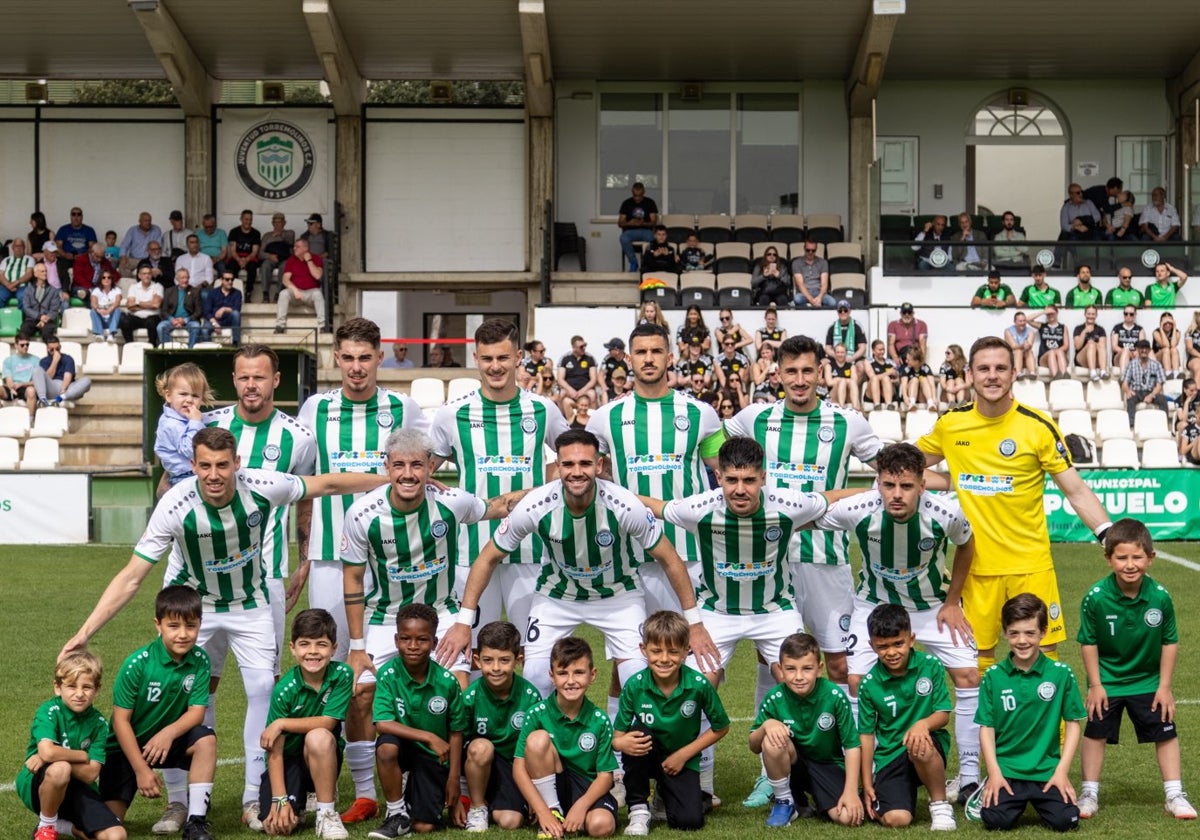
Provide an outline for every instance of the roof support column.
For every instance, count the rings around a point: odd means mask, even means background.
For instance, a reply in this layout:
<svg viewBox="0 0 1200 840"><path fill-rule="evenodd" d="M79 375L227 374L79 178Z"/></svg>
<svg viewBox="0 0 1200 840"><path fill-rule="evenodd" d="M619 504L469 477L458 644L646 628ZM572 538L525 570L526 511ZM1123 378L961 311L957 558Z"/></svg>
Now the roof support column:
<svg viewBox="0 0 1200 840"><path fill-rule="evenodd" d="M872 227L870 215L878 213L878 208L871 205L871 173L874 162L874 102L877 97L898 16L872 13L867 20L853 65L845 85L850 139L848 180L849 184L847 232L848 240L861 244L867 264L872 264L876 257L874 244L868 241Z"/></svg>
<svg viewBox="0 0 1200 840"><path fill-rule="evenodd" d="M544 230L544 204L554 198L554 152L555 140L553 72L544 0L517 0L525 70L525 95L527 118L527 178L528 186L526 236L527 266L531 272L542 271L543 237L552 235L552 230Z"/></svg>

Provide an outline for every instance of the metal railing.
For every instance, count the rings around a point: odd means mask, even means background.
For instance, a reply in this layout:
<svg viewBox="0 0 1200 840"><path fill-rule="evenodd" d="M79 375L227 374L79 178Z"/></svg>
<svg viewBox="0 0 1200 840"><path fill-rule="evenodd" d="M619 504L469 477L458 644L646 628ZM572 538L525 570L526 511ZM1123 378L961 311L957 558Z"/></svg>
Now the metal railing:
<svg viewBox="0 0 1200 840"><path fill-rule="evenodd" d="M1075 274L1079 266L1087 264L1095 275L1116 274L1119 268L1129 268L1136 277L1152 277L1157 264L1162 261L1186 271L1200 263L1200 242L1184 241L1077 241L1027 240L1010 242L985 240L968 243L938 241L892 240L880 241L881 266L885 275L909 274L928 272L977 276L993 268L1004 274L1027 275L1035 264L1042 266L1050 276L1069 276Z"/></svg>

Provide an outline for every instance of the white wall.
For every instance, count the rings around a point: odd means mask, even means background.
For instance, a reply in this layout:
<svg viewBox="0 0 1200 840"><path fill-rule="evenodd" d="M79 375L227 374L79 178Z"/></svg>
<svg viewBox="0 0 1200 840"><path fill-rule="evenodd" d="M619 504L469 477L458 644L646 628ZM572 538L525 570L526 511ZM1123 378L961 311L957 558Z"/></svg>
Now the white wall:
<svg viewBox="0 0 1200 840"><path fill-rule="evenodd" d="M28 123L0 122L0 241L28 236L29 228L28 222L31 211L36 210L33 158L34 154L34 126ZM7 110L0 113L4 117L16 116Z"/></svg>

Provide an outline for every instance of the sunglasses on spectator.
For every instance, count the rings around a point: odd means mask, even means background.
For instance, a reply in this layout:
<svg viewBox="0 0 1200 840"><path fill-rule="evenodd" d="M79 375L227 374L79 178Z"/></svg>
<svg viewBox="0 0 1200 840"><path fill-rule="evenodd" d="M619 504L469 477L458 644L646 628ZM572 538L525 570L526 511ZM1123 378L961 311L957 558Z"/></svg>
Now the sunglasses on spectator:
<svg viewBox="0 0 1200 840"><path fill-rule="evenodd" d="M1124 315L1136 315L1136 311L1132 310L1126 310L1125 312L1124 310Z"/></svg>
<svg viewBox="0 0 1200 840"><path fill-rule="evenodd" d="M729 321L731 320L731 316L720 316L720 320L723 321Z"/></svg>
<svg viewBox="0 0 1200 840"><path fill-rule="evenodd" d="M19 348L25 348L29 347L29 342L19 342L15 345Z"/></svg>
<svg viewBox="0 0 1200 840"><path fill-rule="evenodd" d="M804 249L805 253L815 253L817 249L815 248L806 248Z"/></svg>

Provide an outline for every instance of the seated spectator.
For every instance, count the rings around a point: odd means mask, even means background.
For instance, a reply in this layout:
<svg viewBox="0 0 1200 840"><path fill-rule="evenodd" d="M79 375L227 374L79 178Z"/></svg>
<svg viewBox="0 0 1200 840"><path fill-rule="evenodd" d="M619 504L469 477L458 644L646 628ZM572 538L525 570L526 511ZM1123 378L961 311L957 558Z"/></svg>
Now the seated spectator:
<svg viewBox="0 0 1200 840"><path fill-rule="evenodd" d="M888 356L896 363L903 359L903 355L909 346L916 345L920 347L923 352L927 351L928 328L926 322L914 317L914 308L911 303L905 302L900 307L900 317L888 323L887 328L887 348Z"/></svg>
<svg viewBox="0 0 1200 840"><path fill-rule="evenodd" d="M755 341L756 353L760 358L764 346L768 344L772 345L774 351L778 351L780 345L787 337L787 331L778 326L778 314L774 304L772 302L764 313L764 325L755 332Z"/></svg>
<svg viewBox="0 0 1200 840"><path fill-rule="evenodd" d="M1072 183L1068 189L1068 198L1063 204L1059 214L1060 228L1059 241L1090 241L1099 238L1101 218L1098 208L1089 200L1084 197L1082 187L1078 184Z"/></svg>
<svg viewBox="0 0 1200 840"><path fill-rule="evenodd" d="M912 247L912 251L916 252L918 270L950 271L954 268L949 245L951 234L947 229L947 218L942 215L937 215L930 221L926 222L922 230L916 235L915 240L926 244Z"/></svg>
<svg viewBox="0 0 1200 840"><path fill-rule="evenodd" d="M693 373L688 379L681 381L681 390L694 399L707 404L713 404L717 396L716 391L712 386L711 381L700 373Z"/></svg>
<svg viewBox="0 0 1200 840"><path fill-rule="evenodd" d="M215 282L215 271L212 259L206 254L200 251L199 237L195 234L190 234L186 240L186 252L174 259L175 270L184 269L189 272L191 286L200 291L202 298L206 296Z"/></svg>
<svg viewBox="0 0 1200 840"><path fill-rule="evenodd" d="M12 300L20 301L25 286L33 277L34 259L26 254L24 239L14 238L9 245L9 254L0 261L0 306L5 306Z"/></svg>
<svg viewBox="0 0 1200 840"><path fill-rule="evenodd" d="M719 326L715 329L718 346L722 346L725 339L730 338L734 341L736 350L741 351L745 348L753 345L754 341L753 335L747 331L733 318L732 311L728 309L721 309L719 313Z"/></svg>
<svg viewBox="0 0 1200 840"><path fill-rule="evenodd" d="M59 227L55 234L54 239L57 246L60 261L64 263L61 267L62 272L65 277L68 268L73 267L77 257L87 254L93 245L97 244L98 240L95 230L90 226L83 223L83 210L79 207L73 207L70 211L70 222Z"/></svg>
<svg viewBox="0 0 1200 840"><path fill-rule="evenodd" d="M202 227L195 232L199 242L200 251L205 254L212 260L215 272L221 272L229 256L228 237L225 231L217 227L215 214L204 214L202 221Z"/></svg>
<svg viewBox="0 0 1200 840"><path fill-rule="evenodd" d="M1160 317L1160 324L1153 334L1153 352L1169 378L1182 377L1182 368L1179 349L1181 335L1176 329L1175 320L1171 312L1163 312Z"/></svg>
<svg viewBox="0 0 1200 840"><path fill-rule="evenodd" d="M617 224L621 231L619 240L625 264L630 272L638 271L638 260L634 242L651 242L653 238L652 230L658 224L658 209L654 200L646 196L644 184L640 181L633 184L631 190L632 196L624 200L619 208Z"/></svg>
<svg viewBox="0 0 1200 840"><path fill-rule="evenodd" d="M252 298L254 284L258 277L261 260L260 252L262 238L260 233L253 225L253 212L247 208L240 215L240 225L230 229L227 236L228 248L227 266L236 273L246 271L245 285L246 299Z"/></svg>
<svg viewBox="0 0 1200 840"><path fill-rule="evenodd" d="M705 353L699 344L688 344L686 350L675 367L677 387L686 388L696 374L702 377L706 388L711 388L714 377L714 363L712 357Z"/></svg>
<svg viewBox="0 0 1200 840"><path fill-rule="evenodd" d="M713 269L714 255L701 248L699 239L696 233L689 233L683 248L679 251L679 263L684 273L703 270L707 271Z"/></svg>
<svg viewBox="0 0 1200 840"><path fill-rule="evenodd" d="M977 288L971 302L972 307L999 309L1016 305L1016 300L1010 287L1002 282L1000 272L994 269L989 271L985 284Z"/></svg>
<svg viewBox="0 0 1200 840"><path fill-rule="evenodd" d="M169 215L169 226L163 235L162 244L166 255L174 259L187 252L187 238L193 234L192 230L185 227L182 211L174 210Z"/></svg>
<svg viewBox="0 0 1200 840"><path fill-rule="evenodd" d="M782 383L780 370L777 362L772 361L767 367L764 381L756 386L753 396L753 402L773 402L784 399L786 395L786 390Z"/></svg>
<svg viewBox="0 0 1200 840"><path fill-rule="evenodd" d="M651 272L663 272L679 274L681 270L680 261L673 245L667 241L667 230L665 226L657 225L653 230L651 242L646 246L641 259L641 270L643 274Z"/></svg>
<svg viewBox="0 0 1200 840"><path fill-rule="evenodd" d="M937 380L931 368L926 362L924 353L918 346L909 346L905 363L898 368L900 390L905 410L911 411L918 407L936 410L937 406L936 390Z"/></svg>
<svg viewBox="0 0 1200 840"><path fill-rule="evenodd" d="M632 371L632 366L626 357L624 341L618 337L612 337L604 346L607 352L600 362L601 372L601 380L607 394L612 392L612 378L616 373L623 373L627 377Z"/></svg>
<svg viewBox="0 0 1200 840"><path fill-rule="evenodd" d="M1192 316L1192 320L1188 327L1186 348L1187 368L1193 380L1200 384L1200 310L1195 310Z"/></svg>
<svg viewBox="0 0 1200 840"><path fill-rule="evenodd" d="M580 430L586 429L587 424L591 417L592 399L591 395L587 393L580 393L574 402L574 405L569 415L564 415L569 427L573 429Z"/></svg>
<svg viewBox="0 0 1200 840"><path fill-rule="evenodd" d="M987 267L988 260L986 250L978 248L976 244L987 241L986 235L981 232L974 232L972 218L969 213L964 212L959 214L958 219L959 230L952 235L952 254L956 269L960 271L971 271L980 270Z"/></svg>
<svg viewBox="0 0 1200 840"><path fill-rule="evenodd" d="M1101 292L1093 285L1091 267L1086 264L1080 264L1077 269L1077 285L1068 290L1065 297L1065 306L1072 309L1099 306L1102 301Z"/></svg>
<svg viewBox="0 0 1200 840"><path fill-rule="evenodd" d="M557 385L554 375L551 371L545 370L534 379L531 391L552 401L561 408L561 392Z"/></svg>
<svg viewBox="0 0 1200 840"><path fill-rule="evenodd" d="M858 369L853 359L849 357L846 346L840 343L834 345L832 358L828 359L824 369L826 386L829 390L829 398L835 405L861 410L860 390Z"/></svg>
<svg viewBox="0 0 1200 840"><path fill-rule="evenodd" d="M0 396L5 400L24 401L32 418L35 414L37 403L37 394L34 384L35 371L39 369L39 358L29 352L30 339L27 334L23 333L13 340L13 350L4 360L0 368L3 378L3 388L0 388Z"/></svg>
<svg viewBox="0 0 1200 840"><path fill-rule="evenodd" d="M571 338L571 352L563 356L558 365L557 382L561 395L560 404L565 416L569 417L578 396L583 393L596 394L600 386L599 369L594 358L586 352L587 344L582 336L576 335Z"/></svg>
<svg viewBox="0 0 1200 840"><path fill-rule="evenodd" d="M310 252L314 255L323 257L328 253L330 234L323 227L323 219L321 213L313 213L305 219L306 231L298 237L308 243Z"/></svg>
<svg viewBox="0 0 1200 840"><path fill-rule="evenodd" d="M285 333L289 307L294 303L308 303L314 307L317 323L322 332L332 332L326 320L326 309L322 280L324 276L324 264L321 256L310 253L308 240L301 238L293 244L293 253L284 264L281 290L278 298L274 333L279 334Z"/></svg>
<svg viewBox="0 0 1200 840"><path fill-rule="evenodd" d="M1133 224L1136 215L1134 194L1128 191L1122 191L1119 204L1112 208L1104 217L1103 238L1108 241L1115 241L1136 240L1138 231Z"/></svg>
<svg viewBox="0 0 1200 840"><path fill-rule="evenodd" d="M1143 306L1144 297L1141 292L1132 287L1132 270L1125 267L1118 270L1118 286L1109 290L1104 298L1104 305L1110 307L1130 307L1139 308Z"/></svg>
<svg viewBox="0 0 1200 840"><path fill-rule="evenodd" d="M1197 410L1200 406L1200 390L1195 380L1184 380L1181 394L1177 401L1175 424L1177 444L1181 462L1195 466L1200 464L1200 424L1197 420Z"/></svg>
<svg viewBox="0 0 1200 840"><path fill-rule="evenodd" d="M408 345L402 341L396 341L392 343L392 357L383 359L381 367L385 369L411 369L416 366L408 356Z"/></svg>
<svg viewBox="0 0 1200 840"><path fill-rule="evenodd" d="M94 243L88 251L77 256L74 262L72 284L72 295L80 300L89 300L92 292L99 278L103 273L108 272L116 281L117 273L115 266L106 258L104 245L100 243Z"/></svg>
<svg viewBox="0 0 1200 840"><path fill-rule="evenodd" d="M685 315L685 320L677 332L677 346L680 356L684 355L689 345L695 344L699 346L704 353L709 353L711 349L711 339L709 330L704 321L700 307L695 304L688 306Z"/></svg>
<svg viewBox="0 0 1200 840"><path fill-rule="evenodd" d="M20 329L21 334L28 336L38 333L45 342L56 332L59 318L63 308L63 300L60 290L53 287L47 282L47 273L48 267L43 261L34 265L33 282L26 284L22 302L22 313L23 319Z"/></svg>
<svg viewBox="0 0 1200 840"><path fill-rule="evenodd" d="M993 237L994 244L992 248L992 263L994 267L1000 268L1025 269L1028 264L1028 246L1018 245L1012 243L1024 242L1026 237L1023 231L1016 229L1016 221L1015 214L1010 211L1004 211L1002 218L1002 226Z"/></svg>
<svg viewBox="0 0 1200 840"><path fill-rule="evenodd" d="M548 372L552 379L554 374L552 361L545 354L545 345L537 340L532 340L524 345L525 358L521 366L518 370L518 380L522 388L529 390L535 389L538 383L538 379L542 373Z"/></svg>
<svg viewBox="0 0 1200 840"><path fill-rule="evenodd" d="M1167 408L1166 399L1162 392L1167 375L1159 361L1151 357L1150 341L1142 339L1135 346L1136 353L1130 360L1121 378L1121 390L1125 400L1131 429L1134 424L1134 416L1139 405L1152 405L1166 412Z"/></svg>
<svg viewBox="0 0 1200 840"><path fill-rule="evenodd" d="M453 358L452 350L449 346L440 344L435 344L430 346L429 355L429 367L440 368L458 368L462 366Z"/></svg>
<svg viewBox="0 0 1200 840"><path fill-rule="evenodd" d="M749 359L737 349L735 341L731 338L725 338L721 344L721 351L714 360L715 374L719 385L722 389L730 387L730 381L732 377L738 377L740 387L744 384L745 376L749 374L751 367Z"/></svg>
<svg viewBox="0 0 1200 840"><path fill-rule="evenodd" d="M662 310L657 301L652 300L642 301L635 323L635 326L647 323L652 323L662 327L670 333L669 325L663 314Z"/></svg>
<svg viewBox="0 0 1200 840"><path fill-rule="evenodd" d="M164 292L162 285L152 281L149 267L138 269L138 282L128 288L124 296L125 311L121 314L120 329L126 343L133 341L133 331L138 328L146 328L148 335L148 341L157 348L159 341L158 326L161 319L159 312Z"/></svg>
<svg viewBox="0 0 1200 840"><path fill-rule="evenodd" d="M1136 353L1135 349L1138 342L1146 338L1143 328L1136 321L1138 310L1132 304L1124 306L1123 319L1114 326L1110 334L1111 364L1123 374L1129 361Z"/></svg>
<svg viewBox="0 0 1200 840"><path fill-rule="evenodd" d="M76 378L76 362L71 356L63 353L60 339L53 335L47 342L47 355L40 360L38 368L33 371L33 380L39 404L43 406L50 405L60 406L64 401L74 402L87 393L92 383L88 377Z"/></svg>
<svg viewBox="0 0 1200 840"><path fill-rule="evenodd" d="M1070 378L1070 369L1066 352L1065 327L1058 319L1059 307L1054 304L1047 304L1042 315L1033 319L1032 323L1038 328L1039 342L1038 359L1039 365L1048 369L1050 380Z"/></svg>
<svg viewBox="0 0 1200 840"><path fill-rule="evenodd" d="M36 259L40 258L46 243L53 240L53 235L49 227L44 214L40 211L35 211L30 216L30 232L28 236L28 253Z"/></svg>
<svg viewBox="0 0 1200 840"><path fill-rule="evenodd" d="M137 224L129 228L120 246L120 270L123 276L133 276L139 263L148 256L148 247L151 242L158 242L161 246L162 238L162 233L159 227L153 224L151 214L143 211L139 215Z"/></svg>
<svg viewBox="0 0 1200 840"><path fill-rule="evenodd" d="M66 270L62 269L60 274L57 245L52 240L46 242L43 247L42 258L40 264L45 266L47 273L47 283L59 293L65 307L69 301L69 295L70 281Z"/></svg>
<svg viewBox="0 0 1200 840"><path fill-rule="evenodd" d="M969 401L971 390L966 380L966 371L967 361L962 347L957 344L950 344L945 353L945 359L939 371L942 389L942 400L947 403L947 407L951 408Z"/></svg>
<svg viewBox="0 0 1200 840"><path fill-rule="evenodd" d="M831 308L835 306L835 300L829 293L830 282L829 267L827 260L817 255L817 244L807 240L803 244L803 255L792 260L791 269L794 280L793 304L798 308Z"/></svg>
<svg viewBox="0 0 1200 840"><path fill-rule="evenodd" d="M1040 265L1035 265L1030 272L1033 282L1024 288L1018 301L1021 306L1033 309L1042 309L1051 304L1057 305L1061 303L1061 297L1059 291L1047 284L1045 268Z"/></svg>
<svg viewBox="0 0 1200 840"><path fill-rule="evenodd" d="M159 310L160 318L157 329L160 344L170 341L174 329L186 329L189 348L194 346L198 338L204 313L203 304L199 290L191 287L189 274L186 269L178 269L175 276L175 284L164 290ZM149 267L141 267L138 274L145 270Z"/></svg>
<svg viewBox="0 0 1200 840"><path fill-rule="evenodd" d="M608 381L606 397L607 402L622 398L633 392L633 379L632 374L619 368L614 370Z"/></svg>
<svg viewBox="0 0 1200 840"><path fill-rule="evenodd" d="M753 364L750 382L752 393L762 386L767 380L769 370L776 360L777 345L768 343L763 345Z"/></svg>
<svg viewBox="0 0 1200 840"><path fill-rule="evenodd" d="M736 395L722 391L719 396L719 400L717 408L718 416L722 423L732 419L740 409L739 406L741 402L747 402L744 393L741 394L741 400L737 399Z"/></svg>
<svg viewBox="0 0 1200 840"><path fill-rule="evenodd" d="M872 408L881 408L896 401L896 387L898 379L896 365L888 355L886 346L882 340L876 339L871 344L871 356L866 367L867 387L867 398Z"/></svg>
<svg viewBox="0 0 1200 840"><path fill-rule="evenodd" d="M1097 184L1083 190L1083 198L1093 204L1103 217L1112 213L1120 204L1120 197L1123 191L1123 181L1117 177L1112 177L1104 184Z"/></svg>
<svg viewBox="0 0 1200 840"><path fill-rule="evenodd" d="M752 303L759 306L770 303L785 307L790 302L792 285L789 270L780 259L776 248L770 246L754 265L751 279Z"/></svg>
<svg viewBox="0 0 1200 840"><path fill-rule="evenodd" d="M92 288L90 297L92 330L95 335L107 342L111 342L120 325L122 294L118 285L115 270L111 268L101 270L99 277L99 284Z"/></svg>
<svg viewBox="0 0 1200 840"><path fill-rule="evenodd" d="M150 266L153 280L163 285L173 281L175 268L173 260L163 253L163 246L158 242L150 242L147 247L147 257L139 263L139 267L143 264Z"/></svg>
<svg viewBox="0 0 1200 840"><path fill-rule="evenodd" d="M1014 315L1013 324L1005 330L1004 339L1013 352L1014 358L1014 368L1018 381L1036 378L1036 364L1034 350L1034 343L1035 331L1027 322L1027 317L1024 311L1017 311Z"/></svg>
<svg viewBox="0 0 1200 840"><path fill-rule="evenodd" d="M726 377L725 386L719 389L722 398L730 397L739 411L749 405L749 391L747 387L749 383L750 371L748 367L743 373L733 372Z"/></svg>
<svg viewBox="0 0 1200 840"><path fill-rule="evenodd" d="M1088 368L1091 381L1098 381L1102 378L1109 379L1109 371L1105 359L1105 345L1106 333L1104 328L1096 323L1098 309L1093 305L1085 308L1085 321L1073 329L1073 342L1075 350L1075 365Z"/></svg>
<svg viewBox="0 0 1200 840"><path fill-rule="evenodd" d="M104 248L105 257L111 263L115 265L119 264L120 257L121 256L117 233L112 230L108 230L105 235L105 250Z"/></svg>
<svg viewBox="0 0 1200 840"><path fill-rule="evenodd" d="M241 312L243 304L243 295L234 285L234 274L228 267L221 275L220 287L211 291L202 301L203 317L200 334L201 341L209 341L214 334L220 334L222 327L230 330L232 347L240 347L241 321Z"/></svg>
<svg viewBox="0 0 1200 840"><path fill-rule="evenodd" d="M1179 290L1186 284L1188 277L1186 273L1165 262L1159 262L1154 269L1155 281L1146 288L1143 306L1147 308L1156 308L1173 309L1176 304L1176 297ZM1175 277L1175 281L1171 281L1171 274Z"/></svg>
<svg viewBox="0 0 1200 840"><path fill-rule="evenodd" d="M1180 231L1181 225L1180 217L1175 207L1166 201L1166 195L1164 187L1155 187L1151 194L1151 202L1142 209L1139 220L1141 239L1148 241L1161 242L1181 239Z"/></svg>
<svg viewBox="0 0 1200 840"><path fill-rule="evenodd" d="M832 357L834 348L838 343L846 346L849 362L857 368L861 368L861 364L866 357L868 346L866 334L861 325L851 317L851 306L848 300L842 299L837 302L837 317L827 331L824 348L827 357Z"/></svg>
<svg viewBox="0 0 1200 840"><path fill-rule="evenodd" d="M278 295L272 295L273 278L277 272L281 278L284 264L291 253L295 240L295 231L286 228L286 218L283 213L277 212L272 215L271 229L262 235L260 252L261 264L259 281L263 291L263 302L270 302Z"/></svg>

